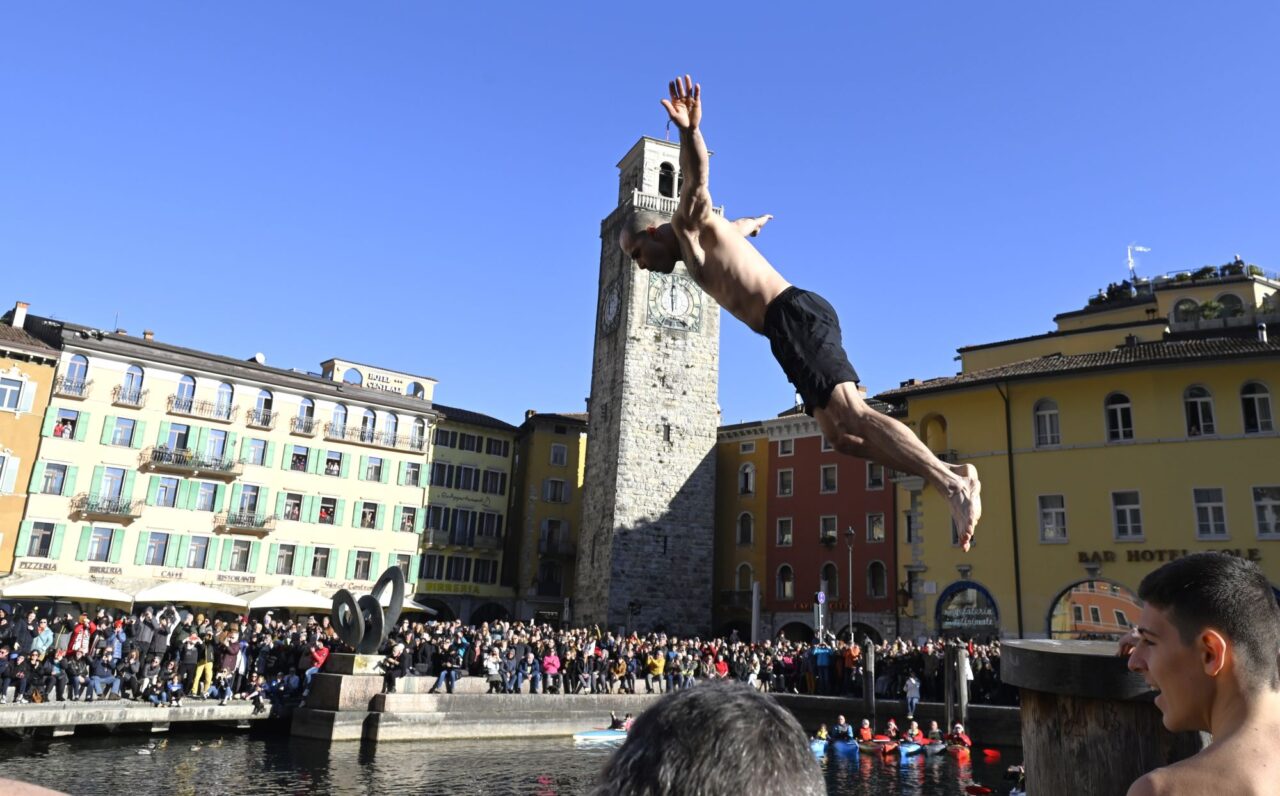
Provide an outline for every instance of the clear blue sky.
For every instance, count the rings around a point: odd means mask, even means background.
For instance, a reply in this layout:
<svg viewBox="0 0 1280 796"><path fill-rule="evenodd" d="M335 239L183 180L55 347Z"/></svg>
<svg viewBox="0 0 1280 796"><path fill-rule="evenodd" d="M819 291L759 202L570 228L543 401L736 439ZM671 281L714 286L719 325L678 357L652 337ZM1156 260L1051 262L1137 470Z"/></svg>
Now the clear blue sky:
<svg viewBox="0 0 1280 796"><path fill-rule="evenodd" d="M1081 307L1094 289L1125 277L1124 246L1134 241L1154 249L1139 265L1148 274L1228 261L1235 253L1270 270L1280 269L1280 47L1280 5L1273 3L1072 2L946 2L793 4L667 4L646 14L612 3L8 3L0 11L0 301L29 300L33 311L104 327L153 328L164 341L236 356L263 351L272 365L311 368L333 355L437 377L437 400L518 422L524 409L580 412L589 389L600 223L616 199L617 161L640 134L662 136L665 116L658 102L672 74L690 71L704 85L704 133L714 151L711 192L730 214L775 214L758 245L791 281L826 294L841 313L850 355L873 393L906 378L953 374L955 347L1049 330L1053 313ZM724 317L720 398L726 423L768 417L789 404L792 394L765 342Z"/></svg>

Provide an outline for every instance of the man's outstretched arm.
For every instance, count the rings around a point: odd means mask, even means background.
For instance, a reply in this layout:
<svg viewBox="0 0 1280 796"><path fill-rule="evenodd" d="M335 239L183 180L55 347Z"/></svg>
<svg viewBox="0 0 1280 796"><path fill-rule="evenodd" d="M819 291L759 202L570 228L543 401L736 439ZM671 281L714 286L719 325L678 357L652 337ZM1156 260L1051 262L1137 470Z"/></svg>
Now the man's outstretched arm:
<svg viewBox="0 0 1280 796"><path fill-rule="evenodd" d="M681 164L683 183L676 217L686 229L694 229L702 226L712 216L712 204L708 186L709 155L699 128L701 118L700 85L694 83L688 74L669 83L670 98L661 101L671 120L679 128L681 143Z"/></svg>
<svg viewBox="0 0 1280 796"><path fill-rule="evenodd" d="M745 237L756 237L764 225L770 221L773 217L770 213L761 216L751 217L744 217L732 221L733 226Z"/></svg>

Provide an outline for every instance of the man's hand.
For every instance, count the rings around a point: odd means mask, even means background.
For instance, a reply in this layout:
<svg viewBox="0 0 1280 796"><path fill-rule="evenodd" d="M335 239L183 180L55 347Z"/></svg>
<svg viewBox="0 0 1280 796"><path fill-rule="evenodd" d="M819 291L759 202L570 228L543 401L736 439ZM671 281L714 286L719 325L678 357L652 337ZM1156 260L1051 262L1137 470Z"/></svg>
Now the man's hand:
<svg viewBox="0 0 1280 796"><path fill-rule="evenodd" d="M735 227L743 236L756 237L759 233L764 225L774 217L770 214L760 216L754 217L746 217L737 219L732 222Z"/></svg>
<svg viewBox="0 0 1280 796"><path fill-rule="evenodd" d="M669 83L670 99L661 100L662 104L667 111L671 120L682 130L693 130L698 128L701 117L700 92L700 85L693 83L690 76L686 74L682 79L678 78Z"/></svg>

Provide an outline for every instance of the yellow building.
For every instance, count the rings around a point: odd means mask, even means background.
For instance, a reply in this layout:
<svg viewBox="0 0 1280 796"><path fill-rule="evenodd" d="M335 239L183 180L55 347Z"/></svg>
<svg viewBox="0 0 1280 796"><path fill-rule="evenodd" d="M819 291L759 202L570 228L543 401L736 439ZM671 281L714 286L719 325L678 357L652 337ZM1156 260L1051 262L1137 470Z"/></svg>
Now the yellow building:
<svg viewBox="0 0 1280 796"><path fill-rule="evenodd" d="M500 582L505 538L516 427L495 418L471 411L435 404L442 417L435 431L432 457L430 462L425 531L422 539L423 555L418 584L419 592L429 596L422 600L437 611L440 619L458 618L473 623L509 617L515 605L512 584Z"/></svg>
<svg viewBox="0 0 1280 796"><path fill-rule="evenodd" d="M518 618L558 624L571 619L578 535L582 519L582 486L585 472L587 419L586 413L538 413L530 409L517 432L515 471L511 505L512 540L508 547L508 563L503 577L516 586L519 597Z"/></svg>
<svg viewBox="0 0 1280 796"><path fill-rule="evenodd" d="M332 360L323 375L267 366L261 353L243 361L158 342L149 330L140 337L27 315L26 331L59 349L58 375L39 433L40 444L18 546L15 576L48 571L85 576L130 592L160 581L192 581L237 594L288 584L327 595L343 587L365 592L386 566L398 565L408 574L416 572L423 526L430 432L440 415L430 402L433 380ZM394 376L405 391L366 387L367 382L389 383Z"/></svg>
<svg viewBox="0 0 1280 796"><path fill-rule="evenodd" d="M31 473L37 458L41 424L53 384L58 354L54 349L28 334L23 328L28 305L20 301L9 316L9 323L0 323L0 573L9 572L13 568L14 554L19 542ZM43 543L61 545L66 529L55 529Z"/></svg>
<svg viewBox="0 0 1280 796"><path fill-rule="evenodd" d="M719 427L716 454L717 503L716 510L713 626L717 633L727 634L735 629L743 639L752 638L753 590L760 589L767 580L766 548L769 466L769 435L765 422L754 421Z"/></svg>
<svg viewBox="0 0 1280 796"><path fill-rule="evenodd" d="M1057 316L1057 329L1050 333L960 349L963 371L953 377L908 382L881 395L931 448L949 461L976 464L983 482L983 515L973 550L965 555L958 547L945 502L917 478L897 477L901 518L899 577L911 596L912 632L1039 637L1119 634L1137 615L1130 596L1144 575L1164 561L1199 550L1227 550L1258 562L1280 584L1280 456L1273 393L1280 388L1280 341L1266 334L1266 324L1280 332L1279 282L1237 261L1221 268L1139 282L1094 299L1086 308ZM1081 601L1090 592L1107 592L1109 601Z"/></svg>

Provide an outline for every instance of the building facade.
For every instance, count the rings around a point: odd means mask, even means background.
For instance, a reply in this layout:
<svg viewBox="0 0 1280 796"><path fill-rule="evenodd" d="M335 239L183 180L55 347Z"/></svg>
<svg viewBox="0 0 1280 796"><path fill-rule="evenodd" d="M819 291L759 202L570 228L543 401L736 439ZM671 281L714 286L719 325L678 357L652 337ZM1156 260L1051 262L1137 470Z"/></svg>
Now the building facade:
<svg viewBox="0 0 1280 796"><path fill-rule="evenodd" d="M741 639L755 639L760 633L760 606L762 583L767 571L767 530L769 446L767 432L763 421L753 421L719 427L716 454L716 494L714 570L715 587L714 626L717 634L727 636L735 630Z"/></svg>
<svg viewBox="0 0 1280 796"><path fill-rule="evenodd" d="M27 333L24 328L27 304L18 302L6 323L0 323L0 574L12 569L27 503L28 487L37 460L41 425L53 385L58 355L56 350ZM41 544L53 545L55 536L60 546L66 534L65 524L61 529L55 528Z"/></svg>
<svg viewBox="0 0 1280 796"><path fill-rule="evenodd" d="M960 551L945 502L917 478L897 478L899 512L905 528L899 545L900 575L910 593L914 632L1035 637L1115 635L1123 629L1117 610L1131 623L1138 615L1131 598L1143 576L1164 561L1201 550L1224 550L1258 561L1276 584L1280 579L1280 440L1274 414L1274 393L1280 383L1280 342L1268 337L1266 326L1280 323L1276 280L1240 262L1118 287L1091 300L1088 307L1057 316L1057 329L1050 333L960 349L963 370L954 377L909 382L882 395L932 450L949 460L976 464L983 484L983 515L971 554ZM1081 601L1081 595L1105 594L1108 600Z"/></svg>

